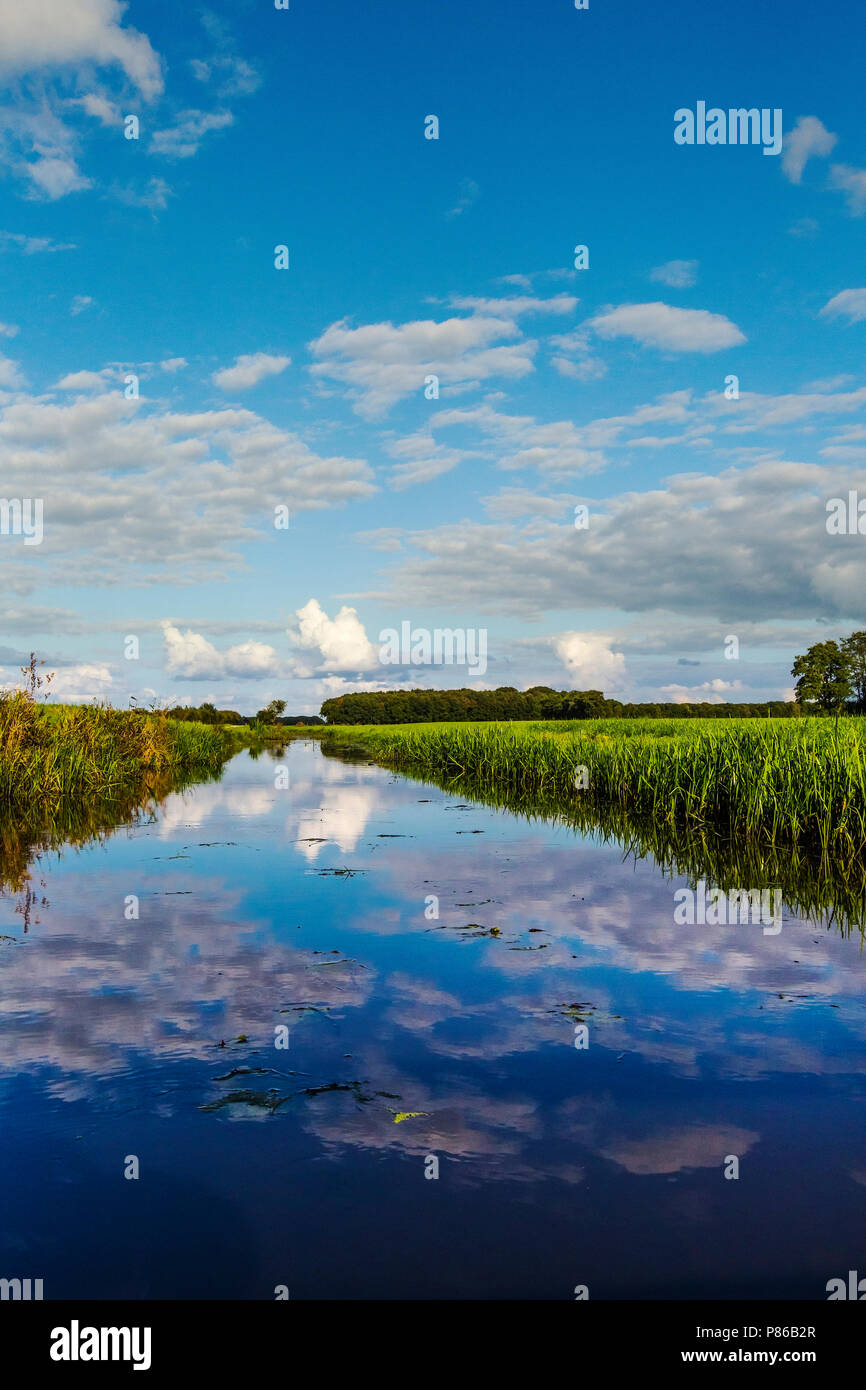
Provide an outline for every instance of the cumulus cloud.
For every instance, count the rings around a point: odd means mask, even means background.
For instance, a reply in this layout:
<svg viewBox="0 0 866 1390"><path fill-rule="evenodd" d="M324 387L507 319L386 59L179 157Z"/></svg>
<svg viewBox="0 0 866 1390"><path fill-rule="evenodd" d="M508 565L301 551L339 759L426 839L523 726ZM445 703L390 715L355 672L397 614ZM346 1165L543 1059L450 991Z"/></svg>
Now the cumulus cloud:
<svg viewBox="0 0 866 1390"><path fill-rule="evenodd" d="M821 309L820 314L830 317L845 316L850 324L866 319L866 288L844 290L829 300L827 304Z"/></svg>
<svg viewBox="0 0 866 1390"><path fill-rule="evenodd" d="M624 683L626 672L624 655L611 649L611 638L600 633L570 631L551 639L554 651L568 671L574 687L578 689L601 689L605 691L620 688Z"/></svg>
<svg viewBox="0 0 866 1390"><path fill-rule="evenodd" d="M233 392L251 388L267 377L281 373L292 362L289 356L276 356L262 352L237 356L233 366L216 371L212 376L212 380L222 391Z"/></svg>
<svg viewBox="0 0 866 1390"><path fill-rule="evenodd" d="M553 335L548 340L549 346L555 351L550 363L561 376L580 381L588 381L602 378L608 372L605 363L591 353L588 331L584 328L565 335Z"/></svg>
<svg viewBox="0 0 866 1390"><path fill-rule="evenodd" d="M660 687L661 691L671 703L681 704L694 702L715 704L725 703L731 692L743 691L742 681L726 681L720 678L716 678L693 686L671 684Z"/></svg>
<svg viewBox="0 0 866 1390"><path fill-rule="evenodd" d="M25 379L20 369L20 364L9 358L0 356L0 388L7 390L18 390L25 386Z"/></svg>
<svg viewBox="0 0 866 1390"><path fill-rule="evenodd" d="M61 668L55 672L50 688L52 697L61 700L76 701L109 698L114 684L114 678L108 665L96 663L82 663Z"/></svg>
<svg viewBox="0 0 866 1390"><path fill-rule="evenodd" d="M798 117L795 128L785 136L783 141L782 168L785 175L792 183L799 184L806 164L812 156L825 157L829 155L837 141L837 136L827 130L821 121L814 116Z"/></svg>
<svg viewBox="0 0 866 1390"><path fill-rule="evenodd" d="M81 393L72 402L28 395L0 405L0 453L4 462L4 492L6 496L41 497L45 501L46 535L39 552L41 583L64 582L72 554L80 582L186 583L221 577L240 565L239 545L273 536L273 507L286 504L293 513L330 507L373 494L372 471L363 459L317 453L298 437L248 409L174 412L144 399L126 400L121 390L105 390L105 372L63 377L62 389ZM12 552L4 562L4 584L34 586L37 572Z"/></svg>
<svg viewBox="0 0 866 1390"><path fill-rule="evenodd" d="M117 374L115 368L104 368L99 371L83 370L65 375L57 384L58 389L81 392L93 392L108 389L109 384L114 380Z"/></svg>
<svg viewBox="0 0 866 1390"><path fill-rule="evenodd" d="M99 120L102 125L108 127L119 126L122 122L122 115L118 106L102 94L94 93L77 98L71 98L69 104L73 106L80 106L86 114Z"/></svg>
<svg viewBox="0 0 866 1390"><path fill-rule="evenodd" d="M48 68L90 63L98 66L119 65L145 98L153 98L163 89L160 62L147 37L133 28L123 25L125 5L116 0L66 0L59 5L53 0L0 0L0 70L8 75L17 75Z"/></svg>
<svg viewBox="0 0 866 1390"><path fill-rule="evenodd" d="M841 463L835 467L767 458L751 465L725 468L720 474L680 473L649 489L618 494L591 504L589 529L576 532L572 519L530 515L524 525L463 520L405 537L404 549L385 572L404 605L470 606L477 612L535 619L555 611L614 610L637 614L668 612L723 623L725 633L746 621L814 621L815 616L859 622L858 596L866 586L866 554L854 538L829 536L826 527L828 497L846 497L851 488L866 496L866 468Z"/></svg>
<svg viewBox="0 0 866 1390"><path fill-rule="evenodd" d="M53 678L48 688L41 693L48 693L50 699L73 702L108 699L112 693L114 682L110 666L100 663L73 663L53 669ZM22 688L21 672L0 668L0 688L9 689Z"/></svg>
<svg viewBox="0 0 866 1390"><path fill-rule="evenodd" d="M50 201L54 201L73 192L82 191L91 186L91 181L81 173L74 159L69 156L54 153L41 156L37 159L26 164L22 170L31 181L33 196L41 196Z"/></svg>
<svg viewBox="0 0 866 1390"><path fill-rule="evenodd" d="M651 279L673 288L688 288L694 286L697 280L698 260L673 260L652 269L650 275Z"/></svg>
<svg viewBox="0 0 866 1390"><path fill-rule="evenodd" d="M390 455L400 461L392 468L390 484L394 489L399 490L432 480L455 467L467 458L479 456L479 451L453 448L435 441L431 430L426 429L389 443L386 449Z"/></svg>
<svg viewBox="0 0 866 1390"><path fill-rule="evenodd" d="M447 428L459 427L478 430L488 441L487 452L501 469L510 471L531 468L550 476L597 472L607 464L603 448L616 442L624 431L640 426L666 423L687 424L691 418L689 408L690 393L686 391L663 396L654 404L637 408L631 415L598 420L579 427L570 420L543 422L531 416L509 416L486 404L471 408L442 410L431 416L426 429L408 439L428 438ZM471 451L463 448L462 457L472 457Z"/></svg>
<svg viewBox="0 0 866 1390"><path fill-rule="evenodd" d="M166 673L191 680L214 679L224 676L244 678L259 678L275 674L279 658L274 648L266 644L249 640L221 652L202 635L188 629L182 632L167 619L161 624L166 652Z"/></svg>
<svg viewBox="0 0 866 1390"><path fill-rule="evenodd" d="M373 419L386 413L396 402L410 394L423 391L426 375L436 375L445 387L481 381L494 376L521 377L533 371L533 358L538 343L523 338L513 318L476 314L470 317L408 322L401 325L385 322L352 328L345 319L332 325L308 346L318 360L310 370L318 380L332 379L345 385L358 413Z"/></svg>
<svg viewBox="0 0 866 1390"><path fill-rule="evenodd" d="M739 328L724 316L704 310L684 309L657 303L625 304L601 314L590 320L590 325L598 335L606 339L627 337L643 345L675 352L714 352L744 343L746 338Z"/></svg>
<svg viewBox="0 0 866 1390"><path fill-rule="evenodd" d="M288 635L299 649L318 653L319 659L318 670L332 672L347 671L360 672L373 669L378 666L378 651L370 642L356 609L342 606L333 620L329 617L315 598L296 611L297 626L287 629Z"/></svg>

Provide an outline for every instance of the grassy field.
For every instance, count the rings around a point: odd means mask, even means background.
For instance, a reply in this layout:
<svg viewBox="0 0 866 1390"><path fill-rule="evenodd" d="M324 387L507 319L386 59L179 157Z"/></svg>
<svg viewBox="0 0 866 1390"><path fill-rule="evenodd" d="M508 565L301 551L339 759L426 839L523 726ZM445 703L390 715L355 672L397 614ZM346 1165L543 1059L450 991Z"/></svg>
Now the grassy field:
<svg viewBox="0 0 866 1390"><path fill-rule="evenodd" d="M616 719L553 722L336 726L320 732L334 750L361 751L387 766L408 768L446 778L469 776L481 790L542 794L566 806L580 800L589 806L617 808L680 829L707 830L761 844L810 846L847 857L866 851L866 718L845 717L837 722L823 718L730 720Z"/></svg>

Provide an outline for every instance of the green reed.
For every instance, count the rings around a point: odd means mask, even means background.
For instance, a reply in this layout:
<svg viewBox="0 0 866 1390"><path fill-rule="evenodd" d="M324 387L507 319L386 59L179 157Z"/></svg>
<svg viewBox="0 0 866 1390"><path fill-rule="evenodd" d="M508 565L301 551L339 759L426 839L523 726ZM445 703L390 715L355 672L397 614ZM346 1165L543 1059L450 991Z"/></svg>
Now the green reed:
<svg viewBox="0 0 866 1390"><path fill-rule="evenodd" d="M216 727L168 720L165 716L137 710L123 711L104 706L45 706L17 692L0 696L0 812L29 818L54 811L62 803L92 796L119 797L165 773L213 772L220 768L235 745Z"/></svg>
<svg viewBox="0 0 866 1390"><path fill-rule="evenodd" d="M481 789L540 793L554 798L562 809L582 804L597 809L611 807L670 828L706 829L725 836L767 845L802 845L849 858L866 850L866 718L739 720L735 721L609 720L551 723L401 726L365 726L328 730L332 745L350 741L390 767L417 769L448 778L470 776ZM576 789L580 767L586 768L587 787Z"/></svg>

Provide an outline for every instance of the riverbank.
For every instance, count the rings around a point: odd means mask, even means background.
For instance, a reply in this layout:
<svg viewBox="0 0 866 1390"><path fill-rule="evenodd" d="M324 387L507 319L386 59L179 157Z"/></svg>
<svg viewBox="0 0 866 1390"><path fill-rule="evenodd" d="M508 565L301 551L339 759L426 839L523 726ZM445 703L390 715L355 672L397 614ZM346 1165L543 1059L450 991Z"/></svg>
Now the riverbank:
<svg viewBox="0 0 866 1390"><path fill-rule="evenodd" d="M446 778L470 777L477 786L492 793L543 793L564 810L579 804L599 809L614 808L681 830L709 831L760 845L795 845L852 858L866 850L866 718L848 717L836 723L830 719L657 720L609 719L583 721L385 726L336 726L314 731L335 751L363 753L383 765Z"/></svg>
<svg viewBox="0 0 866 1390"><path fill-rule="evenodd" d="M241 743L217 727L172 721L161 715L137 710L116 710L104 706L44 705L18 692L0 697L0 812L30 817L43 811L54 812L60 802L125 796L150 778L175 773L213 775Z"/></svg>

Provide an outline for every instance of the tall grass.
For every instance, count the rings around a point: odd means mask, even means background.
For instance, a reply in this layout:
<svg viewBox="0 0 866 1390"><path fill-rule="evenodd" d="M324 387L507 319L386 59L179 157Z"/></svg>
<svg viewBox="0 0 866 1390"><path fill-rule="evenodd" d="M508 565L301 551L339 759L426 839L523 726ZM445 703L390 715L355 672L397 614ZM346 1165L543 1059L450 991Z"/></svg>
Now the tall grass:
<svg viewBox="0 0 866 1390"><path fill-rule="evenodd" d="M447 778L469 776L482 789L540 793L556 798L564 808L579 801L588 806L616 808L673 828L705 829L759 844L808 846L848 857L866 852L866 718L846 718L837 724L827 719L700 721L606 719L563 725L554 723L402 726L359 726L329 731L332 743L351 741L388 766L414 768ZM579 791L575 786L577 767L587 768L589 786Z"/></svg>
<svg viewBox="0 0 866 1390"><path fill-rule="evenodd" d="M103 799L125 795L131 787L168 772L214 771L221 767L233 744L214 726L172 721L162 715L136 711L122 711L103 706L72 706L46 707L20 692L0 695L0 813L29 815L64 801L98 795Z"/></svg>
<svg viewBox="0 0 866 1390"><path fill-rule="evenodd" d="M155 816L164 796L192 782L219 777L225 760L239 743L213 726L171 721L161 715L135 711L118 711L105 707L45 706L23 692L0 694L0 889L24 890L30 879L29 867L34 857L65 842L78 846L100 839L121 824Z"/></svg>

